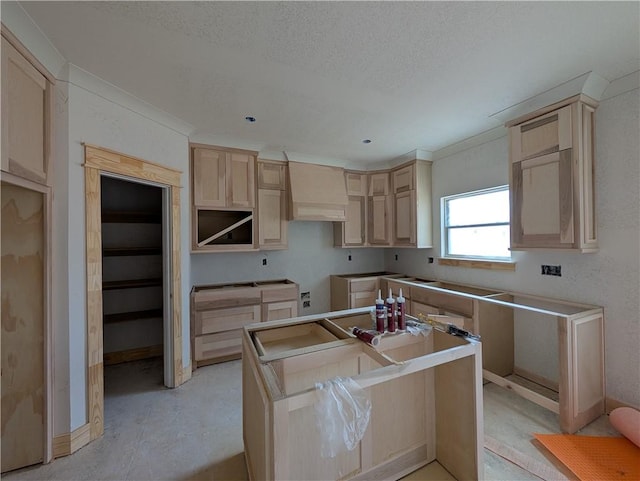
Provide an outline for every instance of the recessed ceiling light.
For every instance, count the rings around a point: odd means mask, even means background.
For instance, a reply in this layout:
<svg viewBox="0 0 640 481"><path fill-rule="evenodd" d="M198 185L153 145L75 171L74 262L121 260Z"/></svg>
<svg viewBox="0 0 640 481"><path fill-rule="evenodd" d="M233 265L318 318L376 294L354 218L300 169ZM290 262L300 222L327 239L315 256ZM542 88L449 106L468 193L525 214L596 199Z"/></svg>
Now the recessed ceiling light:
<svg viewBox="0 0 640 481"><path fill-rule="evenodd" d="M361 141L363 142L361 143L368 144L369 144L373 141L369 139L365 139Z"/></svg>
<svg viewBox="0 0 640 481"><path fill-rule="evenodd" d="M246 116L245 119L247 122L252 123L256 122L256 118L252 116Z"/></svg>

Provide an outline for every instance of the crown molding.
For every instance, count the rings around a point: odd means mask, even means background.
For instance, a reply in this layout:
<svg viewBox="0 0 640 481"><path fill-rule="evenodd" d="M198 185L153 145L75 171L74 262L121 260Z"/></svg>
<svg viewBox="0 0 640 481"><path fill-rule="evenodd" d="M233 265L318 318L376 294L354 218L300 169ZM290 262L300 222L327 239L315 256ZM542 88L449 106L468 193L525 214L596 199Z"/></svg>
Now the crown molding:
<svg viewBox="0 0 640 481"><path fill-rule="evenodd" d="M52 75L57 78L59 74L66 62L66 60L63 56L43 33L35 22L26 12L18 2L1 2L0 7L0 17L3 29L7 29L42 65Z"/></svg>
<svg viewBox="0 0 640 481"><path fill-rule="evenodd" d="M569 80L559 85L516 104L489 115L489 118L504 124L509 121L581 93L597 101L601 99L610 82L596 73L591 71Z"/></svg>
<svg viewBox="0 0 640 481"><path fill-rule="evenodd" d="M619 78L611 82L605 91L602 100L607 100L621 94L640 88L640 69L627 75Z"/></svg>
<svg viewBox="0 0 640 481"><path fill-rule="evenodd" d="M108 82L81 68L73 64L67 63L68 68L63 69L63 74L66 78L60 80L65 80L70 84L83 89L107 100L111 102L179 133L188 136L195 129L192 125L179 119L143 100Z"/></svg>

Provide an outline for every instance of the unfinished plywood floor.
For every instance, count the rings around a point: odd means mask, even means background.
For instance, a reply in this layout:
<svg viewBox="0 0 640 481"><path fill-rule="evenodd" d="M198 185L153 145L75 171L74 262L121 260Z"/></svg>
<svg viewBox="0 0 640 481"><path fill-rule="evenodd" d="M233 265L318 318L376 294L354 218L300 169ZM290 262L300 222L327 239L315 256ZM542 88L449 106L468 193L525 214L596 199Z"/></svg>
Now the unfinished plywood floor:
<svg viewBox="0 0 640 481"><path fill-rule="evenodd" d="M172 390L162 387L162 362L157 359L105 367L105 435L72 455L55 460L50 464L27 468L3 475L7 481L30 480L187 480L204 480L231 481L248 479L243 456L241 416L241 360L200 368L194 374L193 379L177 389ZM484 388L484 412L485 434L502 445L507 446L547 466L552 466L531 442L533 432L559 433L556 415L493 384L486 384ZM485 479L490 480L539 480L539 478L485 449ZM617 435L604 416L582 430L580 434L599 435ZM428 479L418 472L411 476L412 480Z"/></svg>

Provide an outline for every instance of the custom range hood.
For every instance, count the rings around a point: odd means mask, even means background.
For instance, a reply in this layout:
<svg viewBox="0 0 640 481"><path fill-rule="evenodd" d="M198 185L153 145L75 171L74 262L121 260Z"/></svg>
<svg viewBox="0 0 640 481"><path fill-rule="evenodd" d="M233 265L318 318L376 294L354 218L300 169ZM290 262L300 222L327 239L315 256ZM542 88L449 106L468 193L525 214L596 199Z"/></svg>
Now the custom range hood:
<svg viewBox="0 0 640 481"><path fill-rule="evenodd" d="M290 197L290 214L292 220L325 221L345 221L348 202L344 172L343 168L307 163L289 161Z"/></svg>

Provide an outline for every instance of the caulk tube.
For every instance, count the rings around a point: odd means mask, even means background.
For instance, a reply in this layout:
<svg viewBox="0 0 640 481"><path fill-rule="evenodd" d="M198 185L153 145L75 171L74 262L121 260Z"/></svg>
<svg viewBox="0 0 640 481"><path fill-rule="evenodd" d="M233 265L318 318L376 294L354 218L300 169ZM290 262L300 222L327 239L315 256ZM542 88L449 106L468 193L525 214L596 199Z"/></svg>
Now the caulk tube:
<svg viewBox="0 0 640 481"><path fill-rule="evenodd" d="M361 329L357 327L353 327L352 332L356 336L363 341L375 347L380 343L381 335L377 333Z"/></svg>
<svg viewBox="0 0 640 481"><path fill-rule="evenodd" d="M393 333L396 331L396 323L394 307L394 301L391 289L389 289L389 296L386 300L387 304L386 303L387 311L387 328L388 332Z"/></svg>
<svg viewBox="0 0 640 481"><path fill-rule="evenodd" d="M376 300L376 329L379 333L383 333L385 329L385 308L384 301L381 297L381 292L379 289L378 296Z"/></svg>
<svg viewBox="0 0 640 481"><path fill-rule="evenodd" d="M396 300L397 304L397 310L398 316L397 320L398 324L398 328L401 332L406 330L406 318L405 309L406 307L405 302L405 298L403 297L402 288L399 288L399 295Z"/></svg>

